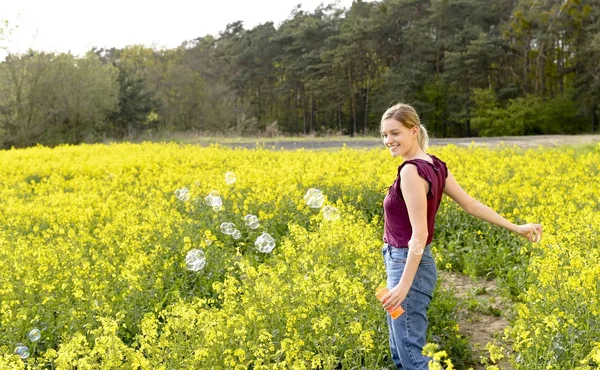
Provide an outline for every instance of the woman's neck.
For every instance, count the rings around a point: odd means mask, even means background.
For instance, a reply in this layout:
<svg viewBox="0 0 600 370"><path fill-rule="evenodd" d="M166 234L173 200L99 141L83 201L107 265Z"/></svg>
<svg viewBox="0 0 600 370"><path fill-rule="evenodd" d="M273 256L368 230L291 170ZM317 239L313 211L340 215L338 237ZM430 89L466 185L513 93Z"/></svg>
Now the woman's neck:
<svg viewBox="0 0 600 370"><path fill-rule="evenodd" d="M420 158L422 159L427 157L425 152L417 145L416 148L415 148L404 155L403 158L404 161Z"/></svg>

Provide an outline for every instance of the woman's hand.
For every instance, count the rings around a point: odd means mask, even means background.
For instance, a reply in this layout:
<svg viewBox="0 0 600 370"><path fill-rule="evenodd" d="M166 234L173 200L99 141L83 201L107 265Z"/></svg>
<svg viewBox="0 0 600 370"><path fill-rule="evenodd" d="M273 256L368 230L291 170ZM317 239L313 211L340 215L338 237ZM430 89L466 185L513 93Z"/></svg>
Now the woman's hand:
<svg viewBox="0 0 600 370"><path fill-rule="evenodd" d="M531 242L540 242L542 235L542 226L539 224L535 224L529 223L531 224L519 225L517 227L516 233L526 238Z"/></svg>
<svg viewBox="0 0 600 370"><path fill-rule="evenodd" d="M398 284L381 298L381 301L383 305L383 308L387 310L389 306L394 310L403 302L407 295L409 289L405 289Z"/></svg>

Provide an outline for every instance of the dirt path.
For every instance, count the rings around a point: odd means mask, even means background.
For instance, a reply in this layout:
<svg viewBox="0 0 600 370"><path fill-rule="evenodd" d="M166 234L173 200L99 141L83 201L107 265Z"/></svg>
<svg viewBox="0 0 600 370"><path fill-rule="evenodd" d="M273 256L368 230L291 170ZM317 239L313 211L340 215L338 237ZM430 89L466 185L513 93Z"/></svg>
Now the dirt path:
<svg viewBox="0 0 600 370"><path fill-rule="evenodd" d="M503 143L508 146L516 145L525 148L534 148L541 145L546 146L589 144L600 143L600 135L541 135L537 136L490 137L480 138L472 138L430 139L430 146L441 146L452 144L459 146L470 146L473 142L475 146L486 146L493 148ZM252 149L257 147L258 143L266 148L271 148L291 150L303 148L312 149L340 148L345 146L352 148L372 148L383 147L382 140L374 138L372 139L365 138L351 139L336 138L326 139L279 140L273 139L263 139L257 138L256 141L248 141L251 139L244 139L244 141L237 141L230 139L204 141L200 139L196 143L202 145L207 145L217 142L221 145L232 147L240 147Z"/></svg>
<svg viewBox="0 0 600 370"><path fill-rule="evenodd" d="M453 291L460 303L459 315L457 319L461 333L468 336L474 350L474 360L479 361L480 356L487 357L486 344L495 338L500 339L504 330L509 324L504 315L505 310L511 306L509 301L501 297L497 291L497 287L494 281L474 280L469 277L454 272L444 271L439 271L442 289ZM484 370L485 366L479 363L474 368L474 370Z"/></svg>

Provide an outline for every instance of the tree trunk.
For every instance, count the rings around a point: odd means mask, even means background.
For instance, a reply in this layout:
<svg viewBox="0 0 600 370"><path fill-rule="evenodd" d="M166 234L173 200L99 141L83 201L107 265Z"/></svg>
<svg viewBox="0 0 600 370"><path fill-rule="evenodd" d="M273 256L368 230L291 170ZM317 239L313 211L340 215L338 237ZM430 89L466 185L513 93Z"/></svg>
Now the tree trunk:
<svg viewBox="0 0 600 370"><path fill-rule="evenodd" d="M557 70L559 90L561 96L564 92L564 46L564 41L559 39L559 43L558 52L559 52L557 60L557 66L558 72Z"/></svg>
<svg viewBox="0 0 600 370"><path fill-rule="evenodd" d="M338 127L338 132L341 132L342 128L341 108L341 107L339 103L337 105L337 109Z"/></svg>
<svg viewBox="0 0 600 370"><path fill-rule="evenodd" d="M357 119L356 115L355 98L353 90L353 83L351 70L352 69L348 68L348 80L349 84L350 100L350 106L353 119L353 129L352 136L355 136L357 133Z"/></svg>
<svg viewBox="0 0 600 370"><path fill-rule="evenodd" d="M536 83L536 94L543 97L545 94L545 64L546 60L545 51L545 46L546 42L542 40L537 58L536 65L537 76Z"/></svg>
<svg viewBox="0 0 600 370"><path fill-rule="evenodd" d="M305 94L303 86L301 84L300 89L300 96L302 105L303 115L303 134L306 135L307 133L307 129L308 119L307 114L308 116L307 107L307 103Z"/></svg>
<svg viewBox="0 0 600 370"><path fill-rule="evenodd" d="M368 76L367 79L366 93L365 104L365 110L364 121L363 134L365 135L367 134L368 126L369 103L370 85L370 80Z"/></svg>
<svg viewBox="0 0 600 370"><path fill-rule="evenodd" d="M261 111L262 109L262 99L260 85L257 90L257 120L259 123L259 125L263 118L262 115Z"/></svg>
<svg viewBox="0 0 600 370"><path fill-rule="evenodd" d="M527 94L528 90L528 61L529 45L530 41L531 40L527 39L525 41L523 59L522 74L523 72L523 82L522 86L524 94Z"/></svg>
<svg viewBox="0 0 600 370"><path fill-rule="evenodd" d="M294 97L294 105L292 110L290 111L294 112L294 117L295 123L296 133L300 131L298 116L297 112L298 106L299 95L297 93Z"/></svg>
<svg viewBox="0 0 600 370"><path fill-rule="evenodd" d="M311 94L310 101L311 106L310 119L309 121L310 123L309 127L311 132L315 131L315 101L314 96L315 95Z"/></svg>
<svg viewBox="0 0 600 370"><path fill-rule="evenodd" d="M592 133L595 133L595 129L598 125L598 121L597 110L597 106L595 102L592 107Z"/></svg>
<svg viewBox="0 0 600 370"><path fill-rule="evenodd" d="M447 126L446 113L446 109L444 109L443 113L440 118L442 122L442 131L444 139L446 136L447 138Z"/></svg>
<svg viewBox="0 0 600 370"><path fill-rule="evenodd" d="M538 69L539 77L540 91L539 96L544 96L546 87L545 86L546 81L545 80L545 59L546 59L541 53L538 59Z"/></svg>
<svg viewBox="0 0 600 370"><path fill-rule="evenodd" d="M470 119L467 119L466 123L467 133L467 137L471 137L472 136L470 123Z"/></svg>

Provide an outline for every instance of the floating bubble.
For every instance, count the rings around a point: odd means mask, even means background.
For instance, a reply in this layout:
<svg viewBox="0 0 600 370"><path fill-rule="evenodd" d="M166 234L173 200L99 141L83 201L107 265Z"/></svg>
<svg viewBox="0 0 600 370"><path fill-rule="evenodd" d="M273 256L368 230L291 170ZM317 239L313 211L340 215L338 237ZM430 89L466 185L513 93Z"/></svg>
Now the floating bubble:
<svg viewBox="0 0 600 370"><path fill-rule="evenodd" d="M190 195L189 190L185 187L183 187L183 188L175 190L174 195L175 193L176 198L181 201L187 201L190 199Z"/></svg>
<svg viewBox="0 0 600 370"><path fill-rule="evenodd" d="M28 337L30 341L34 342L38 341L41 337L41 333L39 329L35 328L29 332Z"/></svg>
<svg viewBox="0 0 600 370"><path fill-rule="evenodd" d="M340 214L339 210L335 207L331 206L325 206L322 211L323 213L323 218L328 221L334 221L339 219L340 218Z"/></svg>
<svg viewBox="0 0 600 370"><path fill-rule="evenodd" d="M213 197L211 195L207 195L205 199L205 203L207 206L211 206L212 208L213 204Z"/></svg>
<svg viewBox="0 0 600 370"><path fill-rule="evenodd" d="M235 173L231 172L227 172L225 175L225 180L226 184L230 185L236 182L236 177Z"/></svg>
<svg viewBox="0 0 600 370"><path fill-rule="evenodd" d="M18 343L16 348L14 352L16 354L22 359L26 359L29 357L30 353L28 347L20 343Z"/></svg>
<svg viewBox="0 0 600 370"><path fill-rule="evenodd" d="M205 240L205 244L208 246L212 245L213 241L210 239L206 238Z"/></svg>
<svg viewBox="0 0 600 370"><path fill-rule="evenodd" d="M227 235L232 235L236 229L236 227L234 223L228 222L223 222L220 226L220 231Z"/></svg>
<svg viewBox="0 0 600 370"><path fill-rule="evenodd" d="M255 215L249 214L244 217L244 221L246 224L247 225L250 223L257 222L258 220L258 219Z"/></svg>
<svg viewBox="0 0 600 370"><path fill-rule="evenodd" d="M324 196L323 193L318 189L312 188L310 189L309 189L304 197L304 201L305 200L307 205L311 208L320 208L323 204L324 200Z"/></svg>
<svg viewBox="0 0 600 370"><path fill-rule="evenodd" d="M260 224L257 217L255 215L249 214L244 217L244 221L246 225L252 229L257 229L260 225Z"/></svg>
<svg viewBox="0 0 600 370"><path fill-rule="evenodd" d="M236 239L234 240L240 239L242 235L240 231L236 229L232 234L233 239Z"/></svg>
<svg viewBox="0 0 600 370"><path fill-rule="evenodd" d="M272 236L267 233L262 233L256 240L254 244L258 250L264 253L269 253L274 249L275 245L275 241Z"/></svg>
<svg viewBox="0 0 600 370"><path fill-rule="evenodd" d="M424 244L420 243L418 239L410 239L408 243L409 251L416 255L419 255L423 254L424 250Z"/></svg>
<svg viewBox="0 0 600 370"><path fill-rule="evenodd" d="M203 251L198 249L192 249L187 253L185 261L186 261L186 266L188 270L195 272L201 270L204 266L206 262L205 256Z"/></svg>
<svg viewBox="0 0 600 370"><path fill-rule="evenodd" d="M218 211L221 209L222 205L222 200L218 191L214 190L209 193L209 194L205 199L205 204L208 206L213 207L214 211Z"/></svg>

